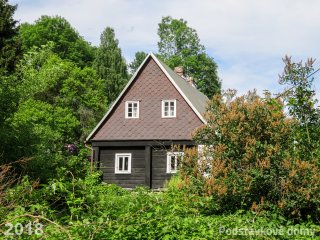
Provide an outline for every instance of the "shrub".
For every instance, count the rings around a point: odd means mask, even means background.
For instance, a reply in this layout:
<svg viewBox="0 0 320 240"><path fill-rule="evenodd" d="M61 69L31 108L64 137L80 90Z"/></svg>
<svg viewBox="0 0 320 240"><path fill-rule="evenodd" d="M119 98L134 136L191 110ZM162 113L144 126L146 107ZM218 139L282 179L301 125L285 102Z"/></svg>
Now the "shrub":
<svg viewBox="0 0 320 240"><path fill-rule="evenodd" d="M320 188L319 167L316 161L306 161L297 157L294 153L294 137L292 125L296 124L294 120L286 118L282 101L268 97L262 99L254 93L250 93L244 96L233 99L231 94L227 93L223 96L215 96L210 103L206 118L208 123L196 131L194 138L198 142L207 145L203 154L200 158L195 150L185 154L184 161L180 172L185 182L189 184L189 190L204 195L213 197L212 212L234 211L238 209L250 209L258 212L268 209L276 209L289 217L301 219L311 216L316 220L320 213L320 205L318 200L320 196Z"/></svg>

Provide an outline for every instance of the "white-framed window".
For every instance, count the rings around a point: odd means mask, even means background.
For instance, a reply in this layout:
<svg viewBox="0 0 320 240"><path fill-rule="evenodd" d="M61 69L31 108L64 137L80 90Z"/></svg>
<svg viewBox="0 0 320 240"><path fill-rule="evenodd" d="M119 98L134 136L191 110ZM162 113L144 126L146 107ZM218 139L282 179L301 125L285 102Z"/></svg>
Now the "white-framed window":
<svg viewBox="0 0 320 240"><path fill-rule="evenodd" d="M118 174L130 174L131 172L131 162L132 154L130 153L116 153L115 156L115 173Z"/></svg>
<svg viewBox="0 0 320 240"><path fill-rule="evenodd" d="M167 152L167 173L176 173L179 167L181 161L183 157L183 152Z"/></svg>
<svg viewBox="0 0 320 240"><path fill-rule="evenodd" d="M171 118L176 117L176 100L162 100L162 118Z"/></svg>
<svg viewBox="0 0 320 240"><path fill-rule="evenodd" d="M126 101L125 104L125 117L128 118L139 118L139 101Z"/></svg>

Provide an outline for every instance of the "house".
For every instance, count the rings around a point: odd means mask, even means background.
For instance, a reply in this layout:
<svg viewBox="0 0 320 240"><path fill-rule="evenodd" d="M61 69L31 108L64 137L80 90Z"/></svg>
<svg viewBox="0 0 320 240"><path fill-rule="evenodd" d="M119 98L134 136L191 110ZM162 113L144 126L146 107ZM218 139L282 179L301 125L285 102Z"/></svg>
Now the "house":
<svg viewBox="0 0 320 240"><path fill-rule="evenodd" d="M153 188L161 188L168 179L178 170L178 160L182 157L182 152L172 152L171 145L177 145L184 147L191 147L195 146L191 136L193 130L205 123L203 115L208 98L183 78L173 71L151 53L149 54L105 115L88 137L86 141L92 143L94 160L97 164L98 168L103 171L103 181L116 184L126 188L133 188L139 185L143 185Z"/></svg>

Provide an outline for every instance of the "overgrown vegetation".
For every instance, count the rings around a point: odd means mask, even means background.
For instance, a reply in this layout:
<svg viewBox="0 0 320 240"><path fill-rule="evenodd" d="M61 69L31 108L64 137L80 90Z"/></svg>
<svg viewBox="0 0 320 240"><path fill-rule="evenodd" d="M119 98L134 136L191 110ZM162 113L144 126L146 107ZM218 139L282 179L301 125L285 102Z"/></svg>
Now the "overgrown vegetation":
<svg viewBox="0 0 320 240"><path fill-rule="evenodd" d="M287 218L295 220L306 220L311 218L315 221L319 220L320 208L319 201L320 196L319 159L299 158L310 153L300 153L305 149L296 147L295 127L298 123L296 119L290 119L285 116L283 103L278 99L271 98L268 94L265 98L260 98L254 93L250 93L244 96L232 98L232 94L228 93L223 96L215 96L210 102L207 117L208 124L196 131L195 139L205 145L204 153L199 162L197 152L188 152L183 163L181 174L184 180L188 183L186 187L195 193L212 197L212 208L209 210L213 213L233 212L239 209L251 210L256 212L275 211Z"/></svg>
<svg viewBox="0 0 320 240"><path fill-rule="evenodd" d="M9 189L1 199L3 204L0 210L2 214L0 229L2 234L9 229L4 224L9 222L13 224L22 223L25 227L30 221L35 232L37 222L43 225L41 234L35 234L29 235L28 231L24 231L21 235L14 235L11 239L145 239L248 239L247 235L234 234L230 231L237 229L246 229L251 232L260 230L260 234L254 234L254 239L309 239L319 233L319 226L311 222L306 222L298 224L294 224L277 214L272 212L262 214L252 211L238 211L233 214L212 215L205 212L212 203L212 198L192 194L188 191L181 189L182 180L177 177L170 182L166 192L155 193L143 188L138 188L133 191L128 191L114 185L100 184L99 173L87 174L84 178L80 178L68 171L62 170L59 174L59 178L51 181L43 186L38 186L37 182L31 182L28 178L24 178L19 185Z"/></svg>
<svg viewBox="0 0 320 240"><path fill-rule="evenodd" d="M7 0L0 0L0 137L0 238L11 239L302 239L319 238L320 190L319 157L319 111L312 86L313 60L304 63L293 63L289 57L285 59L285 70L279 82L288 86L288 90L274 98L269 92L262 98L253 93L238 97L231 91L219 96L220 84L213 59L206 55L195 30L188 27L186 21L164 17L159 25L159 53L170 66L181 65L185 67L187 75L195 77L197 87L211 97L206 116L208 124L194 132L194 140L205 145L201 154L194 149L186 150L179 173L167 183L166 191L154 192L142 187L129 191L110 184L102 184L99 172L90 170L89 151L83 146L82 142L113 101L128 79L127 67L113 29L107 27L101 36L101 45L97 48L87 43L63 17L42 16L33 24L19 24L13 17L16 6L10 5ZM138 51L135 61L129 65L132 71L138 67L146 54Z"/></svg>

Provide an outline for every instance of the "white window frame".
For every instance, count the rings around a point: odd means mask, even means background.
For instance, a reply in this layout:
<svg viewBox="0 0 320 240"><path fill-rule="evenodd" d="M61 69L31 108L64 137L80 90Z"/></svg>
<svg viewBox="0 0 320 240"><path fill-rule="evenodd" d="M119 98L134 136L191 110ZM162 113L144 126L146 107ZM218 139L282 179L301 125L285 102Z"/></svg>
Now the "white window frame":
<svg viewBox="0 0 320 240"><path fill-rule="evenodd" d="M182 152L167 152L167 166L166 170L167 169L166 173L171 174L176 173L178 169L178 157L182 158L180 159L182 160L184 153ZM175 156L175 168L173 171L171 168L171 157L174 156Z"/></svg>
<svg viewBox="0 0 320 240"><path fill-rule="evenodd" d="M131 174L131 166L132 154L130 153L116 153L115 156L115 173L118 174ZM128 170L120 170L119 167L119 161L121 157L128 157Z"/></svg>
<svg viewBox="0 0 320 240"><path fill-rule="evenodd" d="M125 104L125 118L132 119L130 118L135 118L135 119L139 118L139 109L140 111L139 106L139 101L126 101ZM137 115L135 116L128 116L128 112L129 104L137 104Z"/></svg>
<svg viewBox="0 0 320 240"><path fill-rule="evenodd" d="M162 100L162 118L175 118L176 116L176 111L177 107L176 100L174 99L170 100ZM169 109L170 107L170 103L174 102L172 103L174 103L174 113L175 114L166 116L165 113L165 103L169 103ZM170 114L170 110L168 113Z"/></svg>

